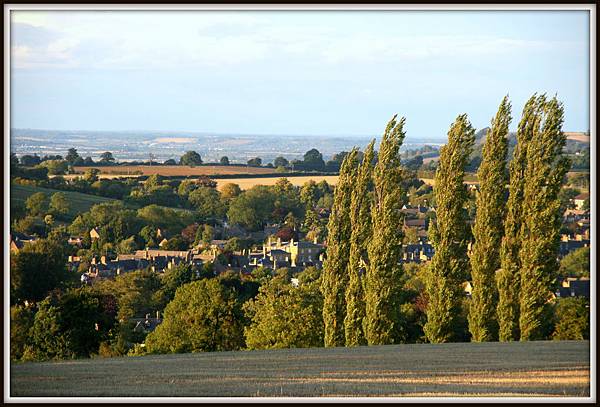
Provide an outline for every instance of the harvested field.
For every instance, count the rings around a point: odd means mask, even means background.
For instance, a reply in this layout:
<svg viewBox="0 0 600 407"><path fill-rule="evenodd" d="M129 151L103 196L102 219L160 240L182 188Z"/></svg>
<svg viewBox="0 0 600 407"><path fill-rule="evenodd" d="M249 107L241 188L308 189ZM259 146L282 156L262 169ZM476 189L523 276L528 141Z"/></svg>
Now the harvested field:
<svg viewBox="0 0 600 407"><path fill-rule="evenodd" d="M315 176L307 175L305 176L292 176L261 178L242 178L220 179L215 179L218 189L222 188L223 185L230 183L234 183L240 186L243 191L257 185L275 185L280 178L287 178L294 186L301 186L308 181L312 180L318 183L324 180L331 185L335 185L338 180L338 175L324 176Z"/></svg>
<svg viewBox="0 0 600 407"><path fill-rule="evenodd" d="M184 354L40 363L11 364L10 393L12 397L87 397L283 397L361 397L365 396L406 397L463 397L467 396L520 397L590 397L590 341L546 341L541 342L424 344L377 346L350 348L319 348Z"/></svg>
<svg viewBox="0 0 600 407"><path fill-rule="evenodd" d="M565 134L567 138L567 140L572 140L584 143L590 143L590 136L585 133L581 132L565 132Z"/></svg>
<svg viewBox="0 0 600 407"><path fill-rule="evenodd" d="M171 166L155 165L157 166L125 166L86 167L82 166L74 167L75 173L83 174L88 168L95 168L99 169L101 175L120 176L129 176L150 175L157 174L167 176L202 176L221 175L244 174L270 174L275 173L275 169L270 168L238 166L205 165L192 167L175 165Z"/></svg>

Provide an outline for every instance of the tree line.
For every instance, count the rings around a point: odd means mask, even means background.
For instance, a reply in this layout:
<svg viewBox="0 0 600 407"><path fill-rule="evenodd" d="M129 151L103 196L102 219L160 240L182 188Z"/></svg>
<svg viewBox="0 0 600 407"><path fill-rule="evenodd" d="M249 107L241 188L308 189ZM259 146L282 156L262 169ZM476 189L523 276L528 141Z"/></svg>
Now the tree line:
<svg viewBox="0 0 600 407"><path fill-rule="evenodd" d="M428 232L435 251L430 264L423 268L424 294L426 321L422 329L426 340L433 343L456 341L501 341L542 339L547 336L550 307L549 301L559 268L558 250L562 217L560 191L571 162L562 153L566 138L562 130L564 107L556 98L534 95L526 102L518 128L514 159L507 165L509 127L511 120L511 105L507 96L503 99L488 131L478 172L479 190L476 200L476 215L472 230L468 220L468 193L463 180L475 139L475 132L466 114L459 115L448 131L448 143L441 148L434 189L436 218ZM405 169L401 165L399 151L405 136L404 127L405 119L394 116L387 126L382 138L377 162L373 161L373 141L366 149L362 159L358 161L356 149L346 156L342 165L332 207L321 288L323 294L324 346L378 345L405 342L409 328L402 308L405 270L401 262L404 191L402 184ZM472 281L472 299L465 303L462 283Z"/></svg>

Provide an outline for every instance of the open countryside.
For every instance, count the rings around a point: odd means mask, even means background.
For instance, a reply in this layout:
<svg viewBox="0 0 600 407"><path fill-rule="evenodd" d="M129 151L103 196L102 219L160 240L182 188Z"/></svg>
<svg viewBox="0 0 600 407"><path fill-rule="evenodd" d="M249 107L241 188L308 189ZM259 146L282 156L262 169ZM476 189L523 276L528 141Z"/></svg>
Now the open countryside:
<svg viewBox="0 0 600 407"><path fill-rule="evenodd" d="M91 207L97 204L108 202L114 202L115 199L83 193L70 191L64 191L53 189L27 185L11 184L10 189L10 196L11 204L19 204L23 205L31 195L41 192L45 194L49 197L54 194L59 192L64 194L71 205L70 206L68 214L71 217L75 217L77 214L89 211Z"/></svg>
<svg viewBox="0 0 600 407"><path fill-rule="evenodd" d="M595 7L482 11L407 12L403 10L336 11L188 10L183 12L26 9L9 5L11 109L8 197L10 201L5 262L6 402L93 400L153 401L157 398L241 398L245 401L322 397L332 401L399 401L514 400L595 402L595 319L591 319L596 271L591 254L592 227L590 93L585 90L593 78L589 45L597 25Z"/></svg>

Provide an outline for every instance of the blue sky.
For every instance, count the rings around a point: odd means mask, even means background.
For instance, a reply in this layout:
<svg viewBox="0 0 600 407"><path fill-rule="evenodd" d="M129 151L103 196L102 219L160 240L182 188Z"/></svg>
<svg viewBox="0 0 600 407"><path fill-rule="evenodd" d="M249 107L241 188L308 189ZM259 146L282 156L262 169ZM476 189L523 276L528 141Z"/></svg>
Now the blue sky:
<svg viewBox="0 0 600 407"><path fill-rule="evenodd" d="M449 126L458 114L467 113L475 128L487 127L503 96L508 93L513 104L513 129L526 99L534 92L556 93L565 106L565 131L586 131L589 127L589 21L587 11L230 11L95 11L11 11L11 55L12 127L69 130L140 130L258 134L379 135L394 112L407 118L406 129L410 139L444 139Z"/></svg>

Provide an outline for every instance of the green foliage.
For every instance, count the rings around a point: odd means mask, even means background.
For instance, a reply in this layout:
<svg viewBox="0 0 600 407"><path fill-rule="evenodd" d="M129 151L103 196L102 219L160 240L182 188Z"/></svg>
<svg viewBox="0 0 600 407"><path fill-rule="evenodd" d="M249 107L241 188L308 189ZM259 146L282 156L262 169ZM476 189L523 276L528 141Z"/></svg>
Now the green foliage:
<svg viewBox="0 0 600 407"><path fill-rule="evenodd" d="M67 259L66 248L59 242L49 239L41 239L37 241L26 245L16 253L12 253L10 259L11 265L10 272L11 294L11 303L21 303L26 300L31 301L39 301L46 297L48 292L58 287L69 278L65 265Z"/></svg>
<svg viewBox="0 0 600 407"><path fill-rule="evenodd" d="M92 183L98 180L98 175L100 172L100 170L96 168L89 168L84 172L83 179L88 182Z"/></svg>
<svg viewBox="0 0 600 407"><path fill-rule="evenodd" d="M221 157L219 162L220 162L221 165L229 165L230 163L230 161L228 157L226 156L222 156L224 157Z"/></svg>
<svg viewBox="0 0 600 407"><path fill-rule="evenodd" d="M86 288L81 288L63 292L54 292L40 303L31 330L31 345L26 351L25 358L34 360L63 359L85 357L97 352L100 342L106 338L109 331L114 326L114 314L110 306L111 302L109 297L99 295Z"/></svg>
<svg viewBox="0 0 600 407"><path fill-rule="evenodd" d="M251 320L250 325L245 328L246 345L250 349L291 348L314 347L323 346L323 321L322 314L323 300L319 288L319 273L317 269L310 267L298 275L299 287L294 287L286 279L274 278L262 285L256 298L245 303L243 308L247 316Z"/></svg>
<svg viewBox="0 0 600 407"><path fill-rule="evenodd" d="M50 203L49 208L51 213L52 213L59 218L63 218L69 213L70 209L70 204L66 197L65 193L57 192L52 195L50 199Z"/></svg>
<svg viewBox="0 0 600 407"><path fill-rule="evenodd" d="M97 247L101 247L107 243L117 243L131 236L139 233L142 223L134 210L127 209L121 201L112 201L95 205L87 212L80 215L73 221L69 227L69 232L74 235L88 236L91 229L96 228L100 234L100 238L97 243Z"/></svg>
<svg viewBox="0 0 600 407"><path fill-rule="evenodd" d="M474 243L470 260L473 289L469 311L469 330L475 342L491 341L497 338L497 323L496 319L497 291L495 281L495 273L500 267L500 246L504 232L505 200L505 186L507 181L506 170L506 160L508 149L508 130L511 119L511 106L507 96L502 102L489 130L483 149L483 158L477 174L480 184L480 189L476 199L476 206L477 210L473 231Z"/></svg>
<svg viewBox="0 0 600 407"><path fill-rule="evenodd" d="M560 262L559 274L563 277L585 277L590 278L590 247L583 247L567 254Z"/></svg>
<svg viewBox="0 0 600 407"><path fill-rule="evenodd" d="M534 94L528 101L524 107L516 135L517 141L509 167L510 174L509 195L506 207L505 230L501 246L501 269L496 277L499 297L498 298L497 317L499 325L499 341L510 341L518 339L519 302L521 257L519 253L521 248L521 228L524 220L523 207L523 198L528 144L533 137L539 124L538 111L540 109L539 102Z"/></svg>
<svg viewBox="0 0 600 407"><path fill-rule="evenodd" d="M377 161L373 171L373 196L371 212L372 224L372 237L368 243L368 263L364 288L365 296L365 316L363 326L365 336L369 345L379 345L397 343L402 340L404 328L401 323L400 309L401 297L401 281L403 270L400 260L402 256L403 221L404 217L401 211L405 194L402 184L404 174L401 166L400 149L405 137L404 127L405 118L396 119L395 115L387 124L381 143Z"/></svg>
<svg viewBox="0 0 600 407"><path fill-rule="evenodd" d="M118 320L125 320L135 317L143 317L145 314L152 313L163 308L165 302L161 293L162 284L158 274L147 270L140 270L119 275L113 280L105 280L99 281L94 284L94 289L106 295L111 294L115 296L118 306Z"/></svg>
<svg viewBox="0 0 600 407"><path fill-rule="evenodd" d="M436 221L430 228L430 235L435 251L426 280L426 290L428 298L427 322L424 328L428 341L436 343L458 340L462 335L463 328L460 323L462 290L460 284L468 278L469 264L467 254L467 246L469 233L464 206L468 199L466 187L463 182L465 169L474 143L474 130L468 120L467 114L459 115L448 132L448 143L440 149L440 158L435 178Z"/></svg>
<svg viewBox="0 0 600 407"><path fill-rule="evenodd" d="M565 176L570 167L569 159L561 155L567 138L562 131L564 108L556 98L546 101L545 96L540 96L538 100L541 108L539 112L538 119L541 124L528 144L523 197L523 223L521 231L522 245L520 255L522 260L520 273L521 281L519 321L520 340L534 340L543 338L543 313L548 299L551 294L552 284L557 275L558 269L557 257L558 253L562 215L559 210L561 205L559 194Z"/></svg>
<svg viewBox="0 0 600 407"><path fill-rule="evenodd" d="M189 193L188 200L193 205L197 212L199 217L203 219L217 218L219 219L224 216L226 209L221 200L221 193L214 188L204 187L200 187Z"/></svg>
<svg viewBox="0 0 600 407"><path fill-rule="evenodd" d="M26 207L30 215L35 216L42 216L46 214L48 210L48 202L46 194L42 192L38 192L31 195L26 201Z"/></svg>
<svg viewBox="0 0 600 407"><path fill-rule="evenodd" d="M103 152L100 156L100 160L98 161L105 164L109 164L114 162L115 160L112 154L113 153L106 151L108 152Z"/></svg>
<svg viewBox="0 0 600 407"><path fill-rule="evenodd" d="M68 162L63 160L46 160L39 164L39 167L46 168L48 169L48 174L53 175L61 175L65 174L68 170Z"/></svg>
<svg viewBox="0 0 600 407"><path fill-rule="evenodd" d="M140 230L139 235L144 241L146 245L146 247L157 247L158 245L156 241L157 239L157 229L155 226L151 225L146 225Z"/></svg>
<svg viewBox="0 0 600 407"><path fill-rule="evenodd" d="M275 158L273 165L276 167L288 167L289 165L289 161L285 158L280 156L280 157Z"/></svg>
<svg viewBox="0 0 600 407"><path fill-rule="evenodd" d="M130 254L134 252L138 249L138 245L137 244L134 236L130 236L129 238L123 240L117 244L117 253L120 254Z"/></svg>
<svg viewBox="0 0 600 407"><path fill-rule="evenodd" d="M200 155L197 152L193 151L186 151L188 152L184 153L180 159L180 165L184 165L191 166L199 165L203 162Z"/></svg>
<svg viewBox="0 0 600 407"><path fill-rule="evenodd" d="M177 210L156 205L149 205L138 210L137 215L143 222L159 228L168 230L173 233L177 233L186 226L194 222L194 216L192 212L184 210Z"/></svg>
<svg viewBox="0 0 600 407"><path fill-rule="evenodd" d="M169 239L168 239L166 243L162 245L161 249L168 250L182 251L188 249L189 245L181 236L175 236Z"/></svg>
<svg viewBox="0 0 600 407"><path fill-rule="evenodd" d="M16 219L11 226L11 230L29 235L43 235L46 229L43 223L40 218L35 217L31 216L26 216L21 219Z"/></svg>
<svg viewBox="0 0 600 407"><path fill-rule="evenodd" d="M309 170L322 171L325 167L325 163L322 154L316 149L311 149L304 154L302 166L304 170Z"/></svg>
<svg viewBox="0 0 600 407"><path fill-rule="evenodd" d="M10 308L10 356L11 360L20 360L23 356L30 338L30 331L33 325L35 314L34 310L30 307L17 305Z"/></svg>
<svg viewBox="0 0 600 407"><path fill-rule="evenodd" d="M231 224L237 224L251 231L255 231L261 229L265 223L272 219L272 215L275 208L275 202L277 198L274 192L269 187L261 185L256 185L242 193L231 201L227 214L228 219Z"/></svg>
<svg viewBox="0 0 600 407"><path fill-rule="evenodd" d="M253 167L260 167L262 163L262 159L260 157L256 157L247 161L247 165Z"/></svg>
<svg viewBox="0 0 600 407"><path fill-rule="evenodd" d="M374 147L375 139L366 148L363 159L356 173L356 178L352 180L353 186L350 205L350 218L351 228L350 247L348 267L348 284L345 295L346 307L346 315L344 320L345 336L345 346L356 346L366 344L363 328L363 321L365 314L365 302L363 286L363 276L368 260L368 243L372 235L371 222L372 191L373 187L372 182Z"/></svg>
<svg viewBox="0 0 600 407"><path fill-rule="evenodd" d="M172 301L178 288L197 279L197 275L196 272L190 264L181 263L180 264L170 269L166 270L161 280L163 285L162 291L164 295L164 299L168 302Z"/></svg>
<svg viewBox="0 0 600 407"><path fill-rule="evenodd" d="M589 303L584 297L569 297L567 298L558 298L555 307L555 312L554 316L555 322L555 327L552 336L553 340L589 340Z"/></svg>
<svg viewBox="0 0 600 407"><path fill-rule="evenodd" d="M71 165L79 165L83 163L83 160L75 148L70 148L65 158L66 161Z"/></svg>
<svg viewBox="0 0 600 407"><path fill-rule="evenodd" d="M329 219L326 254L326 258L323 265L323 273L321 289L323 296L323 313L325 346L341 346L345 343L344 332L344 321L346 309L345 298L345 290L348 280L347 272L349 257L352 226L350 220L350 204L357 165L357 150L353 149L351 153L347 155L343 162L334 196L334 201Z"/></svg>
<svg viewBox="0 0 600 407"><path fill-rule="evenodd" d="M204 279L181 286L176 292L175 297L167 306L164 313L164 320L146 339L146 347L149 353L174 353L208 351L223 351L240 349L244 346L243 329L243 316L240 304L234 291L224 286L217 279Z"/></svg>

